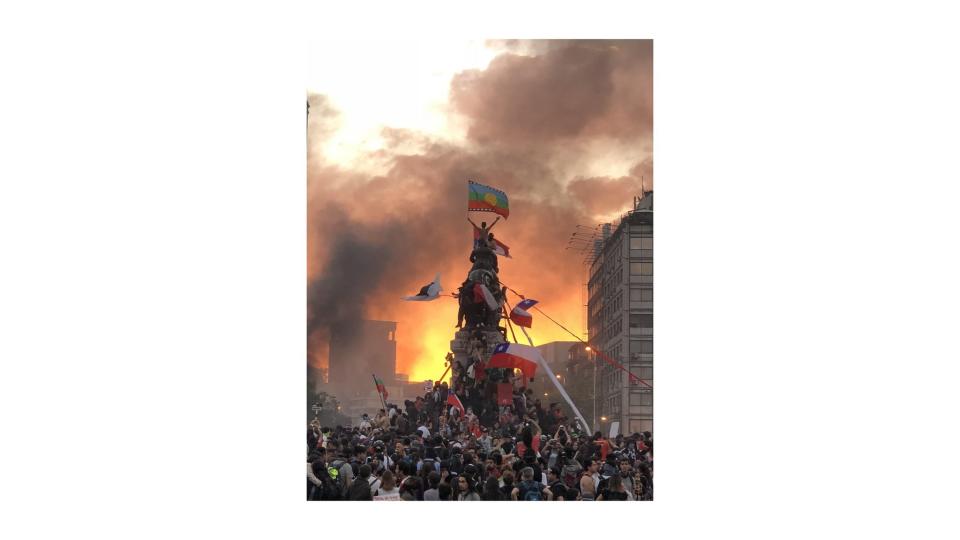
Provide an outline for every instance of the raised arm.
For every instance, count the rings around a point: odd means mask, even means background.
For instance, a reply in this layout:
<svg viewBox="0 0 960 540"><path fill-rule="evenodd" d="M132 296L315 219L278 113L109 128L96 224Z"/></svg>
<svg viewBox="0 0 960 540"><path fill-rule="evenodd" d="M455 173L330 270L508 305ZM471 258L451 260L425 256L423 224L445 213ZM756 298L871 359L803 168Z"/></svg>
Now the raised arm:
<svg viewBox="0 0 960 540"><path fill-rule="evenodd" d="M490 230L492 230L493 227L501 218L499 215L491 224L487 229L488 234Z"/></svg>
<svg viewBox="0 0 960 540"><path fill-rule="evenodd" d="M474 227L479 229L481 227L479 227L473 222L472 221L468 216L467 218L468 222L470 222L473 226Z"/></svg>

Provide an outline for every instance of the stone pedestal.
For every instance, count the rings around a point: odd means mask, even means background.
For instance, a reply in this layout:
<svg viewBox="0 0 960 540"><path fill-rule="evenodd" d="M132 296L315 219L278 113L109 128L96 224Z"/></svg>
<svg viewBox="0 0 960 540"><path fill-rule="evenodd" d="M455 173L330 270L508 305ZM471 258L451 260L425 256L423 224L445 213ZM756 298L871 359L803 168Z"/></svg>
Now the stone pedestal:
<svg viewBox="0 0 960 540"><path fill-rule="evenodd" d="M454 338L450 343L450 349L454 356L454 362L462 368L465 368L468 364L468 355L470 348L470 342L472 337L475 333L475 329L461 329L456 332ZM487 348L481 351L482 360L486 362L497 345L504 342L503 335L497 330L487 330L481 329L480 333L486 337Z"/></svg>

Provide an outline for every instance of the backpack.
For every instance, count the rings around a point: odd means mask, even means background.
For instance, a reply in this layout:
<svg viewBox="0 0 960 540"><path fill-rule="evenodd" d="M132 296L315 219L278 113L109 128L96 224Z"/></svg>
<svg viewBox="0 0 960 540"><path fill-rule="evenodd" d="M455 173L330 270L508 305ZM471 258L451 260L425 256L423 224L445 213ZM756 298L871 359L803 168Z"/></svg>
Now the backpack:
<svg viewBox="0 0 960 540"><path fill-rule="evenodd" d="M340 473L341 470L345 462L341 460L334 460L327 468L327 475L333 484L341 495L345 493L344 481Z"/></svg>
<svg viewBox="0 0 960 540"><path fill-rule="evenodd" d="M601 475L601 479L595 491L599 494L607 490L608 483L609 477Z"/></svg>
<svg viewBox="0 0 960 540"><path fill-rule="evenodd" d="M522 500L527 501L539 501L543 500L541 487L539 483L534 481L527 482L525 481L519 485L522 495Z"/></svg>
<svg viewBox="0 0 960 540"><path fill-rule="evenodd" d="M321 482L320 486L314 486L311 495L310 500L314 501L331 500L340 500L342 492L339 484L332 478L328 472L329 468L326 470L321 470L319 475L317 475Z"/></svg>

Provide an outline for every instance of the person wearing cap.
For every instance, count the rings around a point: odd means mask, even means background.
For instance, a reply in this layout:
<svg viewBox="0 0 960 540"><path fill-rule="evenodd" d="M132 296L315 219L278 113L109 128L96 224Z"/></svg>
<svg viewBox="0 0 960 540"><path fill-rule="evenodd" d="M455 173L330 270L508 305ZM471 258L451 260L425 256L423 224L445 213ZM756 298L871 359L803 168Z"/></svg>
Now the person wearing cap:
<svg viewBox="0 0 960 540"><path fill-rule="evenodd" d="M481 430L481 434L478 438L478 442L485 453L489 455L492 451L493 447L492 440L489 433L488 428L482 426Z"/></svg>

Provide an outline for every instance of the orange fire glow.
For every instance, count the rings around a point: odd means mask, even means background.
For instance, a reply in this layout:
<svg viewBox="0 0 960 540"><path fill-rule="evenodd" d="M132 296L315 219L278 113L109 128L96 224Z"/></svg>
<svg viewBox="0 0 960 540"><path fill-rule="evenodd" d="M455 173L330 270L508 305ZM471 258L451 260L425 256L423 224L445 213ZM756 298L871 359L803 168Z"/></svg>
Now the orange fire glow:
<svg viewBox="0 0 960 540"><path fill-rule="evenodd" d="M472 230L466 219L467 180L479 181L507 192L510 202L510 217L496 224L495 237L509 246L512 258L499 258L500 282L540 303L536 306L581 337L585 329L583 295L586 273L581 254L565 249L578 224L590 227L628 208L643 186L652 190L652 45L648 42L628 40L615 42L489 42L466 44L458 54L455 44L416 46L409 55L398 53L394 44L358 43L348 48L326 47L318 49L309 96L308 139L308 283L329 285L308 302L311 316L336 317L353 307L352 318L397 321L397 372L408 374L410 382L439 379L456 329L457 301L451 297L469 273ZM530 335L535 345L577 339L535 310ZM415 293L440 271L444 297L430 302L405 302L400 297ZM322 368L327 362L322 333L314 328L309 337L309 362ZM514 327L516 342L527 343L526 337ZM350 54L362 59L363 70L357 70ZM519 298L510 292L507 303L514 306Z"/></svg>

